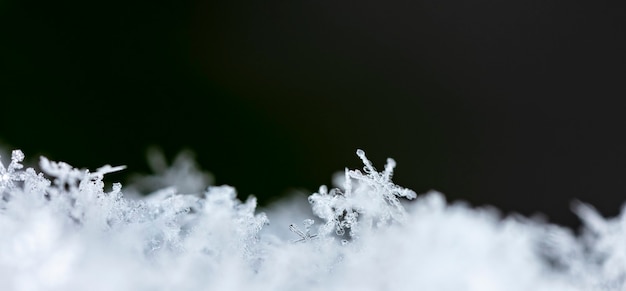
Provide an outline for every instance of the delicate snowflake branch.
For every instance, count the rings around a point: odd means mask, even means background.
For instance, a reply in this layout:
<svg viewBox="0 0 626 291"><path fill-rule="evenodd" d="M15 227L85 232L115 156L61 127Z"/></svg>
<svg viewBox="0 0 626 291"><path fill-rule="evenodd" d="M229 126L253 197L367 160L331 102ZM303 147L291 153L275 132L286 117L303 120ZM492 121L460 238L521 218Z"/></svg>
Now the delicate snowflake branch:
<svg viewBox="0 0 626 291"><path fill-rule="evenodd" d="M312 219L306 219L302 222L305 228L304 232L299 229L295 224L291 224L289 227L290 231L291 231L296 234L300 237L300 239L292 241L294 243L309 241L317 237L317 235L316 234L312 235L310 233L310 229L314 222Z"/></svg>

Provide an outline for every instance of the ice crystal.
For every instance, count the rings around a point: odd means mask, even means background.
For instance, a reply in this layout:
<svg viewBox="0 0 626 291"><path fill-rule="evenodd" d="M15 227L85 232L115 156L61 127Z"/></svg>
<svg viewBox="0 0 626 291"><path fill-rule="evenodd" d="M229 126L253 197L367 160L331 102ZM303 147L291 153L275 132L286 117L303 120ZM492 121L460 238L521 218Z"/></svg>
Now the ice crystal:
<svg viewBox="0 0 626 291"><path fill-rule="evenodd" d="M153 173L141 175L137 174L133 174L133 183L126 188L126 192L139 192L136 194L150 194L168 187L172 187L178 193L201 195L212 183L213 179L212 174L201 171L194 159L194 154L188 150L180 152L173 160L169 166L164 153L156 147L152 147L147 152L147 158L149 166Z"/></svg>
<svg viewBox="0 0 626 291"><path fill-rule="evenodd" d="M567 273L579 285L588 290L626 290L626 205L622 209L622 213L619 218L605 219L590 205L576 201L573 206L574 210L582 220L585 227L581 236L576 238L570 230L560 227L552 226L549 240L545 243L548 251L544 253L561 271Z"/></svg>
<svg viewBox="0 0 626 291"><path fill-rule="evenodd" d="M6 168L0 161L0 192L6 189L11 189L15 187L15 182L24 180L23 171L17 171L23 168L23 166L21 163L24 159L24 153L20 150L13 150L12 152L10 164Z"/></svg>
<svg viewBox="0 0 626 291"><path fill-rule="evenodd" d="M321 186L317 193L312 194L309 198L314 214L325 220L326 224L321 228L322 232L327 233L333 230L339 235L344 235L346 229L350 229L350 236L356 236L360 230L370 230L374 224L379 227L392 222L401 222L405 221L406 212L398 198L413 199L417 197L415 191L395 185L391 180L395 166L395 160L388 158L383 172L378 172L367 158L363 150L358 149L357 154L364 164L363 171L345 169L345 179L343 183L343 189L334 188L329 191L326 186Z"/></svg>
<svg viewBox="0 0 626 291"><path fill-rule="evenodd" d="M303 223L305 230L303 231L298 228L295 224L291 224L289 227L290 231L291 231L300 237L301 238L294 241L293 242L295 243L308 241L317 237L317 235L315 234L310 234L310 229L313 224L314 224L314 220L310 219L305 219Z"/></svg>

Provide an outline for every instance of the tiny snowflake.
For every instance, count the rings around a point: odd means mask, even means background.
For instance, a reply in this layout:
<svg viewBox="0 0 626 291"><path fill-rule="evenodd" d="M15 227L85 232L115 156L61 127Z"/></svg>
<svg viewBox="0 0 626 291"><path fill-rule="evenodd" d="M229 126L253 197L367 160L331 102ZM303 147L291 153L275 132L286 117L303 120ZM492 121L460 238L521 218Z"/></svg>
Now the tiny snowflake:
<svg viewBox="0 0 626 291"><path fill-rule="evenodd" d="M364 165L363 171L346 169L342 189L337 188L329 189L325 186L320 187L319 191L309 196L309 201L312 205L313 213L327 222L319 230L323 233L330 233L334 229L336 234L340 236L345 234L346 229L350 229L350 237L356 236L360 229L371 229L375 222L377 227L393 222L401 223L405 220L406 212L398 198L413 199L418 196L414 191L399 186L392 182L393 171L396 164L393 159L387 159L384 171L378 172L366 156L364 151L359 149L356 153L362 161Z"/></svg>
<svg viewBox="0 0 626 291"><path fill-rule="evenodd" d="M23 181L24 179L21 171L16 171L24 167L21 163L24 159L24 153L20 150L12 150L11 161L8 167L5 167L0 161L0 190L8 189L12 189L14 186L14 182L19 181Z"/></svg>

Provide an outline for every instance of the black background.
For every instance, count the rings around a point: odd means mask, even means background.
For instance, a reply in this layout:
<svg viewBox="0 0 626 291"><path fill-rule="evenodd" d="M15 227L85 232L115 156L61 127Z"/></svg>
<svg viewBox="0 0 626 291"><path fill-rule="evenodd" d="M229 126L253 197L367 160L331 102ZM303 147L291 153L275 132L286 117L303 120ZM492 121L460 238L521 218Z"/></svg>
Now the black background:
<svg viewBox="0 0 626 291"><path fill-rule="evenodd" d="M254 193L264 204L294 189L314 192L320 184L329 184L334 172L362 166L354 152L361 147L380 169L388 156L398 161L395 182L421 193L433 188L446 193L449 200L463 199L475 205L492 204L503 210L527 214L544 213L554 222L571 225L579 223L568 207L573 198L592 203L606 215L616 215L626 197L626 156L624 88L626 43L622 7L598 1L429 1L423 0L361 1L311 0L267 1L4 1L0 2L0 139L8 146L23 149L28 156L44 155L80 167L96 168L104 164L127 164L127 173L146 172L145 150L152 145L159 145L170 158L183 149L193 149L201 166L215 174L217 183L236 186L242 198Z"/></svg>

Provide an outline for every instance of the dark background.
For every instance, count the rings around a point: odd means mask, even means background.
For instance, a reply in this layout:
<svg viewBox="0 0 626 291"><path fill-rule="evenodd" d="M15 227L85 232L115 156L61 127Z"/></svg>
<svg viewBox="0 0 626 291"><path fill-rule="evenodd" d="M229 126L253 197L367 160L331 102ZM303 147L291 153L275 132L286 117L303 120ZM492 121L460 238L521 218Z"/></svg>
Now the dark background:
<svg viewBox="0 0 626 291"><path fill-rule="evenodd" d="M30 1L0 0L0 139L8 146L20 148L30 157L42 155L80 167L96 168L104 164L127 164L127 173L148 171L144 153L150 145L159 145L170 158L183 149L193 149L201 166L215 175L217 183L236 186L242 198L253 193L265 204L294 189L314 192L320 184L329 184L334 172L362 166L354 151L362 148L380 169L388 156L398 161L395 182L422 193L432 188L446 193L449 200L463 199L475 205L493 204L506 212L544 213L554 222L571 225L579 223L568 207L573 198L589 202L608 215L616 215L626 197L626 154L624 88L626 43L622 8L598 1L440 1L436 0L348 1L324 0L250 1ZM112 178L127 179L123 173Z"/></svg>

